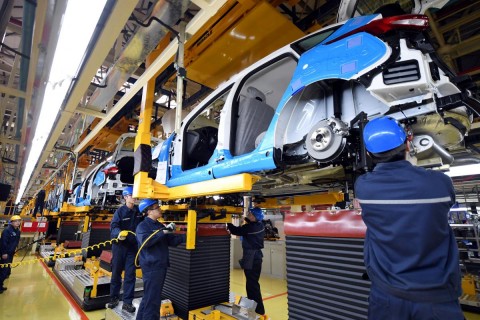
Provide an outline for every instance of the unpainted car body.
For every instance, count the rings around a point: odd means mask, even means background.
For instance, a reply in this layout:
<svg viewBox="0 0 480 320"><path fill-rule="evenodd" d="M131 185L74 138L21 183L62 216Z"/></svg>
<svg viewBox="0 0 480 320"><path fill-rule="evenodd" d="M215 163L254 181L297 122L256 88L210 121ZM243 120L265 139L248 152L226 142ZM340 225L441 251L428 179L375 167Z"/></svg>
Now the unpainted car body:
<svg viewBox="0 0 480 320"><path fill-rule="evenodd" d="M134 165L134 158L133 158L136 133L125 133L120 136L116 143L117 146L111 157L106 161L91 166L85 170L82 182L75 187L73 193L68 202L76 206L88 206L113 207L121 205L122 191L126 186L133 185L134 179L133 173ZM157 138L152 138L152 148L163 141Z"/></svg>

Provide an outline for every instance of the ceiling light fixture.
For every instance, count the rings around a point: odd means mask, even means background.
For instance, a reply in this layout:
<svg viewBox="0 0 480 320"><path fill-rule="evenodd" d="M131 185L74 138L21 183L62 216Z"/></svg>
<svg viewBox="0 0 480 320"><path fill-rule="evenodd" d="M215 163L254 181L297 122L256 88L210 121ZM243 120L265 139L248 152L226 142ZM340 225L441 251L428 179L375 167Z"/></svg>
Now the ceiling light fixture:
<svg viewBox="0 0 480 320"><path fill-rule="evenodd" d="M106 0L89 0L77 1L69 0L62 21L59 37L50 72L34 137L31 143L31 149L29 153L24 172L16 200L16 204L20 201L52 129L57 115L66 97L67 92L70 86L72 81L76 76L86 50L97 24L106 4Z"/></svg>

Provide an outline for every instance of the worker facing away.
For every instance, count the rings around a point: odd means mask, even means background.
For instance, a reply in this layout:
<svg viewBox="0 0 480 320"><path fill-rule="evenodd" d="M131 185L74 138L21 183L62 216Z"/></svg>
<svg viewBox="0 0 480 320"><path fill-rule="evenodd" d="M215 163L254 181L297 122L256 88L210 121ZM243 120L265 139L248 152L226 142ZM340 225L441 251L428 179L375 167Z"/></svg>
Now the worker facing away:
<svg viewBox="0 0 480 320"><path fill-rule="evenodd" d="M122 285L122 273L124 270L123 297L123 302L122 309L133 314L136 309L132 304L134 293L136 277L135 257L138 249L135 234L136 228L143 218L135 204L135 199L132 197L133 187L129 186L123 189L122 194L125 200L125 204L116 210L112 219L110 226L111 237L120 239L117 243L113 243L112 248L112 271L110 293L110 301L107 305L107 308L114 308L118 305L120 297L120 292Z"/></svg>
<svg viewBox="0 0 480 320"><path fill-rule="evenodd" d="M459 256L454 234L448 223L448 213L455 201L455 193L451 179L443 173L414 166L405 160L407 141L407 136L403 128L393 118L383 117L369 121L365 127L363 137L366 148L376 164L374 170L359 177L355 184L355 193L361 207L363 221L367 227L364 246L364 260L368 275L372 283L369 300L368 319L426 319L464 320L458 299L461 293L461 280L459 266Z"/></svg>
<svg viewBox="0 0 480 320"><path fill-rule="evenodd" d="M249 211L245 220L246 223L239 227L235 226L230 223L226 224L228 229L232 235L242 236L242 241L243 255L240 264L244 272L246 279L246 290L248 298L257 302L256 313L264 316L265 313L259 280L261 272L263 255L261 249L264 249L264 241L265 231L263 223L264 216L262 210L259 208L252 208Z"/></svg>
<svg viewBox="0 0 480 320"><path fill-rule="evenodd" d="M186 238L184 234L175 234L176 228L174 222L166 226L162 223L158 221L162 215L158 201L153 199L144 199L139 204L139 209L146 217L138 226L136 230L136 235L139 248L138 252L140 265L142 270L144 289L143 297L140 304L136 319L139 320L156 320L160 319L161 296L169 262L169 246L176 246L184 242Z"/></svg>
<svg viewBox="0 0 480 320"><path fill-rule="evenodd" d="M20 239L20 227L22 220L19 215L15 215L11 217L9 225L3 230L2 235L0 241L0 258L1 264L8 264L12 262L14 257L15 251ZM4 286L4 282L10 273L11 267L4 267L0 269L0 294L8 289Z"/></svg>

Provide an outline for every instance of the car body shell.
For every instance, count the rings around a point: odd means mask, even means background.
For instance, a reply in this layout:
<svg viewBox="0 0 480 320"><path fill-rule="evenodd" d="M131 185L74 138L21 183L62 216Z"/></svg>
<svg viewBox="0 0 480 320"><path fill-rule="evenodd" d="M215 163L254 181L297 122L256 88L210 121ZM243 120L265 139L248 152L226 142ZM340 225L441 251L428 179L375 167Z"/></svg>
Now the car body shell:
<svg viewBox="0 0 480 320"><path fill-rule="evenodd" d="M411 127L418 137L417 157L428 166L442 165L454 160L445 149L461 144L463 138L458 129L462 125L468 131L471 120L464 104L449 109L445 114L456 119L460 125L448 127L439 115L437 99L461 94L462 90L453 80L450 72L439 62L434 52L414 45L423 32L406 30L389 37L379 36L366 31L355 31L381 21L383 15L373 14L353 18L323 29L278 50L239 73L220 86L183 119L181 129L171 135L160 147L157 181L170 187L225 177L241 173L255 173L263 177L259 184L283 193L295 186L300 193L318 189L318 183L338 178L338 182L345 178L344 168L359 162L358 154L362 152L359 140L359 125L355 121L359 114L366 114L369 119L386 114L401 121L416 120ZM219 113L211 125L196 127L197 120L213 112ZM197 152L206 155L203 159L191 161L198 157ZM412 7L419 9L417 0ZM242 114L243 107L249 110ZM255 140L255 148L250 146Z"/></svg>

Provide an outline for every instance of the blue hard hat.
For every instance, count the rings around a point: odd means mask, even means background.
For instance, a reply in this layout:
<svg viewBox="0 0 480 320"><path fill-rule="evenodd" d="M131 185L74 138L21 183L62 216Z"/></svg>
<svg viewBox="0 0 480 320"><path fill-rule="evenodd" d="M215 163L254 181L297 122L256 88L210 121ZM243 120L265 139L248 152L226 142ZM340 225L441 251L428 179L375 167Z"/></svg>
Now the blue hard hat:
<svg viewBox="0 0 480 320"><path fill-rule="evenodd" d="M380 153L392 150L404 144L406 139L406 134L403 128L398 123L396 120L390 117L381 117L369 121L366 125L363 132L363 137L366 149L372 153Z"/></svg>
<svg viewBox="0 0 480 320"><path fill-rule="evenodd" d="M122 192L122 195L125 196L132 195L133 193L133 188L132 186L128 186L124 188Z"/></svg>
<svg viewBox="0 0 480 320"><path fill-rule="evenodd" d="M144 199L140 201L139 206L139 210L141 213L145 211L145 209L146 209L154 204L158 204L158 200L154 199Z"/></svg>
<svg viewBox="0 0 480 320"><path fill-rule="evenodd" d="M254 215L257 221L262 221L264 219L264 215L262 210L260 208L254 207L256 208L251 208L249 211Z"/></svg>

